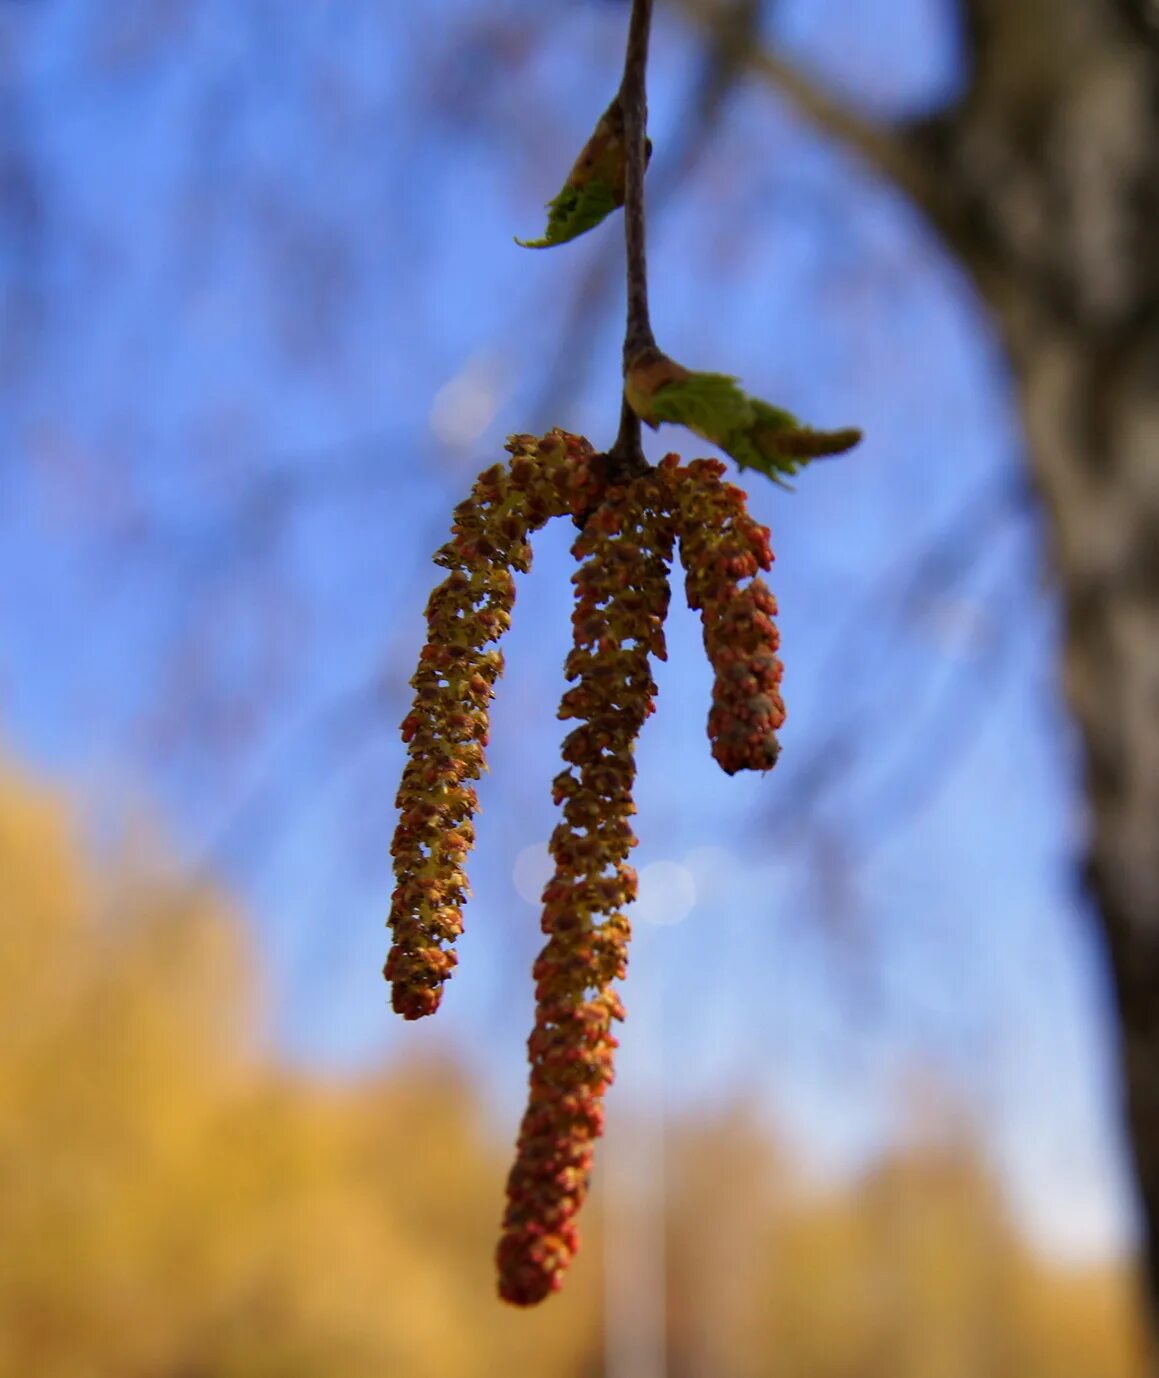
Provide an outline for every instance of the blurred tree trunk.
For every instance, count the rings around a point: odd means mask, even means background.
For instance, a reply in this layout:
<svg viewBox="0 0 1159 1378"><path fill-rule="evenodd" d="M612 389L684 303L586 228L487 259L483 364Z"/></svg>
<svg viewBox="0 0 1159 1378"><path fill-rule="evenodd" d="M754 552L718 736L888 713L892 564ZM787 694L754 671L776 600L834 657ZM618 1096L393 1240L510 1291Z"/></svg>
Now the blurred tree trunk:
<svg viewBox="0 0 1159 1378"><path fill-rule="evenodd" d="M1028 461L1046 512L1052 561L1065 613L1063 682L1080 734L1089 807L1087 872L1104 931L1118 1004L1126 1120L1142 1206L1144 1264L1154 1319L1159 1319L1159 0L960 0L969 69L964 94L954 105L912 126L888 129L870 124L767 51L747 62L820 127L848 144L915 201L972 277L994 316L1009 353L1024 419ZM722 6L687 1L703 21Z"/></svg>
<svg viewBox="0 0 1159 1378"><path fill-rule="evenodd" d="M917 148L941 173L932 202L936 222L971 271L1000 324L1017 382L1032 473L1046 510L1052 558L1065 612L1063 684L1081 736L1089 810L1088 873L1104 931L1118 1001L1125 1110L1142 1205L1145 1259L1153 1312L1159 1316L1159 49L1147 19L1147 0L1134 7L1108 0L975 0L965 8L974 61L971 87L962 105L917 132Z"/></svg>

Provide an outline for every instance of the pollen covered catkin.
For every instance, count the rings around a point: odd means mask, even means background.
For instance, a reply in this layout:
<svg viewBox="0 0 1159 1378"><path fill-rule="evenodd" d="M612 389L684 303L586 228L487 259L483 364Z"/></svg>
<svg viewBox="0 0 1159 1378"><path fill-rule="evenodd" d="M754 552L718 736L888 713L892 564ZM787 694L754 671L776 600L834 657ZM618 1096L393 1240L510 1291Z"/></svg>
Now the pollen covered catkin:
<svg viewBox="0 0 1159 1378"><path fill-rule="evenodd" d="M554 798L564 814L549 843L556 871L544 890L542 926L549 938L534 967L537 1000L534 1030L530 1038L530 1095L507 1188L508 1200L497 1257L500 1295L509 1302L530 1306L558 1288L579 1243L575 1219L588 1190L594 1143L603 1130L603 1095L613 1076L611 1023L624 1015L612 982L625 974L630 923L621 909L636 896L636 875L625 861L636 840L632 828L635 742L656 693L649 657L666 658L663 627L669 596L667 575L674 535L664 489L654 471L612 491L587 522L573 552L583 562L575 575L574 644L566 663L567 678L576 682L563 696L559 717L579 721L562 743L566 768L554 779Z"/></svg>
<svg viewBox="0 0 1159 1378"><path fill-rule="evenodd" d="M601 496L600 465L588 442L557 430L541 439L520 435L509 441L510 461L481 473L468 499L455 508L451 538L433 558L449 573L431 595L426 610L428 633L412 683L416 695L401 729L409 754L396 800L399 818L392 847L396 880L389 922L394 939L384 970L392 986L392 1007L409 1020L434 1013L456 961L453 945L462 928L462 906L468 890L464 864L473 842L477 795L470 782L483 774L489 729L489 705L503 667L502 655L494 645L508 628L515 595L514 573L529 570L532 556L528 536L553 517L587 511Z"/></svg>
<svg viewBox="0 0 1159 1378"><path fill-rule="evenodd" d="M677 456L669 456L659 467L675 514L689 607L701 612L705 650L716 674L707 728L714 758L729 775L742 770L769 770L776 762L780 748L775 734L786 718L780 690L783 668L777 654L780 637L773 621L777 608L774 596L757 573L773 564L768 530L749 515L744 490L721 480L726 468L719 460L699 459L682 466Z"/></svg>
<svg viewBox="0 0 1159 1378"><path fill-rule="evenodd" d="M543 438L513 437L510 461L481 473L469 498L455 509L452 537L434 558L448 573L427 604L428 634L413 681L414 703L401 728L409 753L397 800L399 819L392 849L397 880L390 919L394 941L385 967L395 1010L410 1020L434 1012L453 968L467 886L464 864L474 838L475 782L485 767L490 705L503 662L496 644L509 625L515 593L514 574L531 566L529 535L555 516L570 515L582 531L575 543L573 635L559 717L573 723L562 742L563 769L553 781L553 798L562 816L549 841L555 871L543 892L542 928L548 939L533 966L537 1010L529 1043L529 1096L509 1177L497 1261L500 1296L516 1306L534 1305L558 1289L579 1244L576 1218L586 1196L617 1044L611 1028L625 1014L614 984L626 975L629 922L624 910L636 896L636 874L626 861L633 845L636 738L654 706L653 658L666 659L664 623L669 603L669 567L678 541L689 606L701 614L705 647L715 675L708 730L714 757L726 772L769 769L778 757L777 729L784 720L775 600L759 575L773 563L768 530L750 516L742 489L723 481L723 463L670 456L657 467L609 482L609 456L597 455L586 441L555 430Z"/></svg>

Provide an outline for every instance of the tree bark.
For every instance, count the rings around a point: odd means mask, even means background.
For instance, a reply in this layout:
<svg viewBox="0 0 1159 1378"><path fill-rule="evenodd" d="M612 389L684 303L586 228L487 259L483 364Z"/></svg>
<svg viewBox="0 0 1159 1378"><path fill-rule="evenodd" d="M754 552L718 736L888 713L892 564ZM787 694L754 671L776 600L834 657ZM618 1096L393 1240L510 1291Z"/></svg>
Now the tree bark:
<svg viewBox="0 0 1159 1378"><path fill-rule="evenodd" d="M1088 876L1102 922L1118 1003L1126 1116L1139 1187L1152 1306L1159 1317L1159 405L1159 331L1124 331L1101 348L1079 334L1043 325L1037 341L1019 342L1015 356L1035 477L1049 513L1053 555L1065 610L1064 686L1081 735L1089 811Z"/></svg>
<svg viewBox="0 0 1159 1378"><path fill-rule="evenodd" d="M1010 355L1022 409L1030 468L1046 510L1051 556L1065 612L1062 680L1081 740L1089 814L1087 874L1104 933L1118 1006L1125 1118L1140 1194L1144 1273L1154 1321L1159 1322L1159 53L1147 31L1146 6L1113 0L978 0L965 6L974 47L974 79L963 104L919 133L919 141L944 170L934 219L971 271L995 315Z"/></svg>

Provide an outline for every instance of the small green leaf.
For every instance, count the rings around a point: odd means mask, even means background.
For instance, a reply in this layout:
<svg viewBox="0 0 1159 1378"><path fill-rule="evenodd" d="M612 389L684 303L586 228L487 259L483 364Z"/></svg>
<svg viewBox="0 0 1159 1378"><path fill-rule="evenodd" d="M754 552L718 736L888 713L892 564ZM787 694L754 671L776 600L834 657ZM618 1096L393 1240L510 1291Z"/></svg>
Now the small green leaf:
<svg viewBox="0 0 1159 1378"><path fill-rule="evenodd" d="M767 403L761 399L750 399L756 425L760 428L761 432L771 437L780 432L797 429L799 424L794 416L787 411Z"/></svg>
<svg viewBox="0 0 1159 1378"><path fill-rule="evenodd" d="M548 220L544 236L534 240L522 240L517 237L515 242L526 248L546 248L567 242L593 228L624 203L626 170L623 114L618 95L601 117L593 133L576 160L561 191L547 204ZM645 153L650 157L651 145L648 141Z"/></svg>
<svg viewBox="0 0 1159 1378"><path fill-rule="evenodd" d="M719 443L717 438L752 424L752 414L749 400L739 386L738 380L728 375L698 372L689 374L686 378L673 381L655 393L651 400L652 425L662 422L681 424L714 444Z"/></svg>
<svg viewBox="0 0 1159 1378"><path fill-rule="evenodd" d="M515 242L525 248L545 248L570 241L601 223L622 201L617 201L612 187L605 182L595 181L580 187L568 183L552 201L547 203L548 219L545 234L537 240L523 240L516 237Z"/></svg>
<svg viewBox="0 0 1159 1378"><path fill-rule="evenodd" d="M850 429L829 432L803 427L791 413L745 394L736 379L728 375L689 371L652 347L639 354L628 369L625 380L625 398L641 420L655 428L664 423L681 424L730 455L741 469L754 467L785 487L782 475L794 475L812 459L844 452L860 441L861 431Z"/></svg>

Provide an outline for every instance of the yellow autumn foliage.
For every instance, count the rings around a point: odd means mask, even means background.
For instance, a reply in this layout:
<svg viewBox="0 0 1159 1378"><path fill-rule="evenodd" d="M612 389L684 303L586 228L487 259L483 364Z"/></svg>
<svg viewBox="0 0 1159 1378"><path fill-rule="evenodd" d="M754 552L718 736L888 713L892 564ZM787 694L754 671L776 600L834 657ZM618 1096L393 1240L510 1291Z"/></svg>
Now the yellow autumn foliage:
<svg viewBox="0 0 1159 1378"><path fill-rule="evenodd" d="M603 1373L600 1219L594 1210L565 1292L532 1313L498 1303L492 1267L509 1148L488 1134L479 1100L455 1066L437 1062L341 1080L313 1076L274 1057L259 1039L257 970L244 925L223 898L137 862L99 868L86 860L61 800L7 771L0 783L0 1378L596 1378ZM668 1163L668 1374L705 1378L1141 1378L1145 1370L1129 1274L1122 1268L1072 1275L1048 1267L1024 1245L978 1157L966 1151L900 1155L864 1180L824 1196L802 1194L789 1161L752 1116L738 1110L677 1131Z"/></svg>
<svg viewBox="0 0 1159 1378"><path fill-rule="evenodd" d="M98 879L86 869L60 803L9 776L0 781L0 1037L0 1378L451 1378L504 1373L578 1375L596 1346L594 1276L581 1270L550 1316L515 1316L495 1301L492 1262L505 1162L483 1135L478 1105L453 1070L435 1066L334 1085L263 1058L248 1026L254 967L241 925L217 897L138 876L119 886Z"/></svg>

